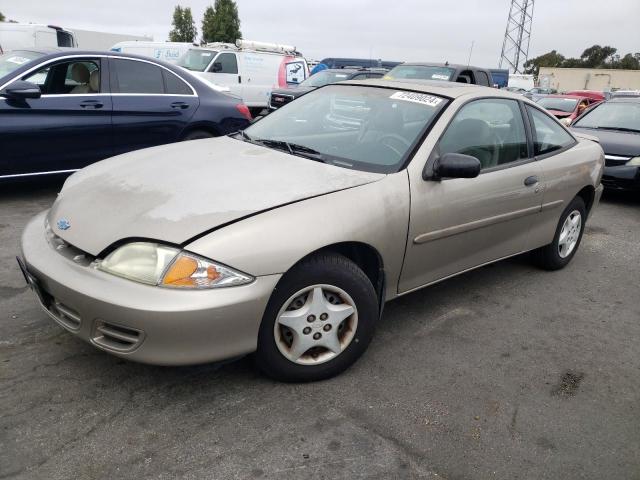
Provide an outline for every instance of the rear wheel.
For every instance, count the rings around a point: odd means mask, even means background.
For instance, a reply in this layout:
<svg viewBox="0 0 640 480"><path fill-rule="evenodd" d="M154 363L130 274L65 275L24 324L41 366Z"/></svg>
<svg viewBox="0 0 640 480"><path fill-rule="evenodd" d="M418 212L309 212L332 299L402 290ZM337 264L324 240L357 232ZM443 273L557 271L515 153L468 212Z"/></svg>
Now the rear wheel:
<svg viewBox="0 0 640 480"><path fill-rule="evenodd" d="M549 270L555 270L563 268L569 263L575 254L579 246L584 230L586 218L586 210L584 202L581 197L575 197L563 212L560 218L553 241L548 245L539 249L534 252L538 264L543 268Z"/></svg>
<svg viewBox="0 0 640 480"><path fill-rule="evenodd" d="M366 349L372 337L378 313L378 305L376 293L368 277L356 264L341 255L329 253L315 256L302 262L285 275L276 288L263 317L258 340L257 361L258 367L270 377L283 381L314 381L331 377L343 371L356 361Z"/></svg>
<svg viewBox="0 0 640 480"><path fill-rule="evenodd" d="M184 136L183 141L194 140L199 139L210 138L214 136L212 133L204 130L195 130L188 133Z"/></svg>

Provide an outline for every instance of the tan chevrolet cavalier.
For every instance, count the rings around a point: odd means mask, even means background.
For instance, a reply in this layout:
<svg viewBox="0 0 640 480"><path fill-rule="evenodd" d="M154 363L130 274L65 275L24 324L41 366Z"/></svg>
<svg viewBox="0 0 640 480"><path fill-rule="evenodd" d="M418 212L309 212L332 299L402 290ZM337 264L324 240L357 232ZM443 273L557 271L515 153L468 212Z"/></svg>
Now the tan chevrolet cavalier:
<svg viewBox="0 0 640 480"><path fill-rule="evenodd" d="M151 148L122 155L85 168L68 179L51 209L36 216L24 230L20 265L47 314L73 334L110 353L136 361L165 365L193 364L230 358L256 351L256 363L268 376L287 381L308 381L330 377L349 367L366 350L385 302L488 263L533 250L540 266L552 270L564 267L577 252L589 212L597 205L602 191L603 151L594 139L575 136L543 110L522 97L489 88L442 82L410 83L375 80L330 85L307 94L234 135Z"/></svg>

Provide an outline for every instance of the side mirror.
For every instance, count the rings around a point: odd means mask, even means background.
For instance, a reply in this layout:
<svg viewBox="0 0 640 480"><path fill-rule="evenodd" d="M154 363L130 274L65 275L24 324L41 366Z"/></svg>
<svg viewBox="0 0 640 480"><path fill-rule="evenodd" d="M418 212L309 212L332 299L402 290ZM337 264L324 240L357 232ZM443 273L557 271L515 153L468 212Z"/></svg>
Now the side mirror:
<svg viewBox="0 0 640 480"><path fill-rule="evenodd" d="M213 66L212 67L212 72L216 73L217 72L221 72L222 70L222 66L221 62L214 62Z"/></svg>
<svg viewBox="0 0 640 480"><path fill-rule="evenodd" d="M38 85L25 81L16 81L7 87L2 94L5 97L9 99L19 100L32 99L37 99L41 97L42 93Z"/></svg>
<svg viewBox="0 0 640 480"><path fill-rule="evenodd" d="M479 175L481 168L481 163L477 158L467 155L455 153L447 153L436 160L434 167L434 179L451 178L474 178Z"/></svg>

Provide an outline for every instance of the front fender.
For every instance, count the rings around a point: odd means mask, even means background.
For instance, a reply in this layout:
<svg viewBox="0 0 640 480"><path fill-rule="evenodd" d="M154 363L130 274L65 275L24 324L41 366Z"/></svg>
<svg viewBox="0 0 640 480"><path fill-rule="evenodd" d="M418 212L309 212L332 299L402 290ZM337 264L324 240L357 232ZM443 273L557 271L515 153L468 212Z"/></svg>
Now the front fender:
<svg viewBox="0 0 640 480"><path fill-rule="evenodd" d="M185 246L185 249L256 276L260 276L286 272L302 258L319 249L341 242L359 242L370 245L379 252L383 262L385 273L387 298L392 298L396 295L406 244L410 205L409 183L406 170L385 177L379 181L304 200L265 212L219 229Z"/></svg>

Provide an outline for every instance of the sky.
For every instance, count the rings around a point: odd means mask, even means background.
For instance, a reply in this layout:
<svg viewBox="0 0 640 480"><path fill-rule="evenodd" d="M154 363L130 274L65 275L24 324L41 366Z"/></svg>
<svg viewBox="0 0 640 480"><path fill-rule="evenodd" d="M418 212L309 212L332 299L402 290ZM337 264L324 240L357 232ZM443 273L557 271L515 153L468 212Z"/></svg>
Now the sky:
<svg viewBox="0 0 640 480"><path fill-rule="evenodd" d="M325 57L359 57L401 61L448 61L452 63L467 63L473 41L471 64L491 68L498 66L510 0L457 0L453 1L411 0L321 0L312 2L300 0L237 0L243 37L249 40L295 45L308 59L321 59ZM536 0L529 59L554 49L568 57L577 57L589 46L596 44L614 46L622 54L640 52L640 0ZM199 33L203 12L214 0L19 0L0 0L0 10L7 18L23 22L55 24L63 27L138 35L148 35L159 41L167 40L174 6L191 7Z"/></svg>

